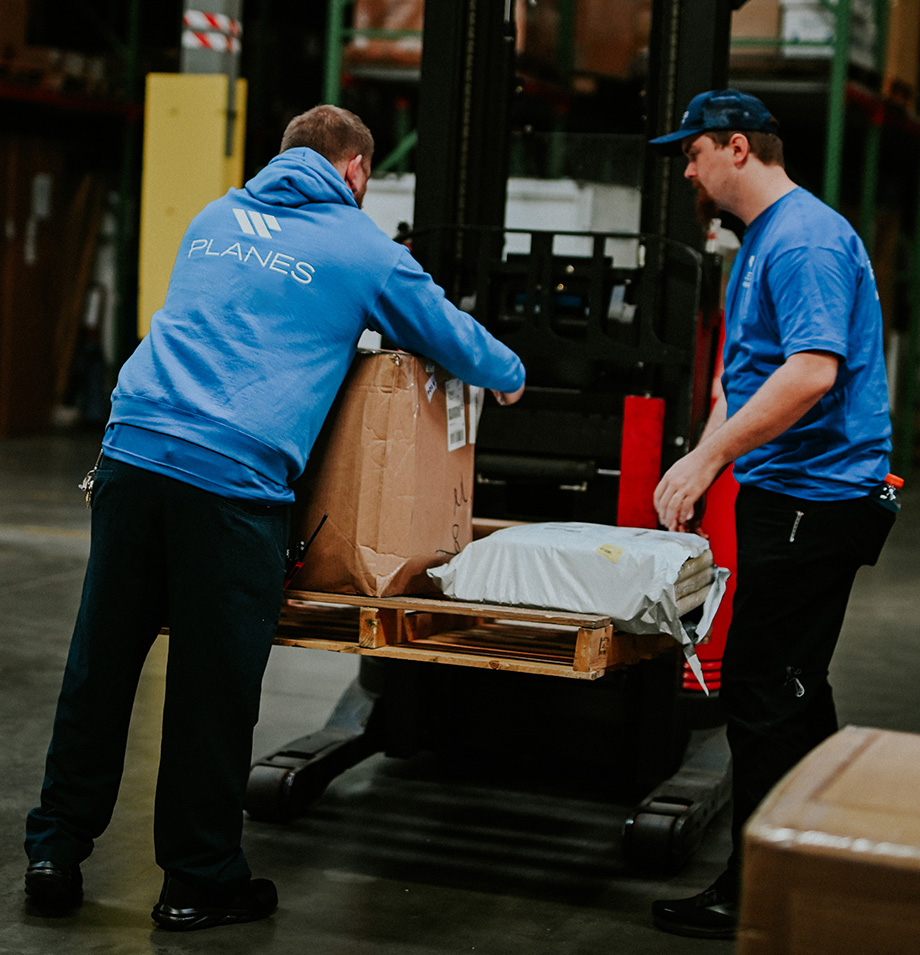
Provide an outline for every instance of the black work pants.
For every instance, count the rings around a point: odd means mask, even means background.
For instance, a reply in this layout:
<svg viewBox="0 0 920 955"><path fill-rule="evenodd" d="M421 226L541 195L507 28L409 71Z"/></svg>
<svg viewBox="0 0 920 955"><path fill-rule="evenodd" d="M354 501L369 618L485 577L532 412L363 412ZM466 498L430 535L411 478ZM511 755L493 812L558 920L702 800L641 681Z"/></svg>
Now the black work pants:
<svg viewBox="0 0 920 955"><path fill-rule="evenodd" d="M58 704L39 807L28 814L26 850L31 860L75 864L86 858L111 819L121 778L131 711L144 659L164 624L170 627L161 751L156 793L154 835L157 863L165 870L201 887L233 887L248 881L250 873L241 848L243 800L251 759L252 731L258 717L261 683L280 612L289 508L269 507L224 498L158 474L104 458L96 474L92 508L92 542L82 598Z"/></svg>
<svg viewBox="0 0 920 955"><path fill-rule="evenodd" d="M725 710L733 773L733 853L728 868L740 873L741 829L764 796L804 755L839 728L828 671L844 618L849 595L858 567L875 563L896 515L869 498L830 502L809 501L750 487L741 487L736 502L737 556L737 585L722 667L721 699Z"/></svg>

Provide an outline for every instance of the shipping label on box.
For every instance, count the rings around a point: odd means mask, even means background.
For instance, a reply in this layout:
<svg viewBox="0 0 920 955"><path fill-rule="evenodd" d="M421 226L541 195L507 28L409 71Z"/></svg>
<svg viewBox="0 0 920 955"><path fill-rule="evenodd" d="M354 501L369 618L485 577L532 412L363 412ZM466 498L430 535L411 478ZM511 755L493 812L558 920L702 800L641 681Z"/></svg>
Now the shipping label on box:
<svg viewBox="0 0 920 955"><path fill-rule="evenodd" d="M290 584L293 589L386 596L432 592L434 588L425 569L447 561L472 539L472 493L474 477L474 437L478 407L477 392L434 365L403 352L359 352L322 429L304 476L293 485L297 498L292 517L292 539L307 541L323 521L302 569Z"/></svg>

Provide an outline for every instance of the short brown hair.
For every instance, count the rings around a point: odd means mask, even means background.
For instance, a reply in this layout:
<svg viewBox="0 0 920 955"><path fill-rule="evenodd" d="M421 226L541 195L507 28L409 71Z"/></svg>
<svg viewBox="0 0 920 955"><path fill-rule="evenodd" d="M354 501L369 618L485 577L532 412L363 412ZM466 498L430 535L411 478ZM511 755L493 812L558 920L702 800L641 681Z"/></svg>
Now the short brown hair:
<svg viewBox="0 0 920 955"><path fill-rule="evenodd" d="M286 128L281 141L280 152L297 147L309 147L324 156L329 162L334 164L352 159L355 155L362 155L369 164L374 148L374 141L369 129L357 115L345 109L333 105L321 104L293 118Z"/></svg>
<svg viewBox="0 0 920 955"><path fill-rule="evenodd" d="M776 134L757 131L733 130L707 130L704 134L710 138L719 146L723 148L728 145L733 135L739 133L748 139L751 153L766 165L778 165L784 168L783 142Z"/></svg>

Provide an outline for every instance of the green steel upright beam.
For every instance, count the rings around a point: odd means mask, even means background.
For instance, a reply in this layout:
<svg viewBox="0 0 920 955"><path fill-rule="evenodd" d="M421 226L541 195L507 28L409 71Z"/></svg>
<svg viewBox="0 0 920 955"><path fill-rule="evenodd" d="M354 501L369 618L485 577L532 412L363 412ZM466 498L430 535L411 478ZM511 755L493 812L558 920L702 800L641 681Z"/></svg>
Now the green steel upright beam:
<svg viewBox="0 0 920 955"><path fill-rule="evenodd" d="M556 43L557 62L559 70L566 79L570 78L575 66L575 35L576 5L575 0L557 0L557 11L558 21Z"/></svg>
<svg viewBox="0 0 920 955"><path fill-rule="evenodd" d="M884 116L884 108L882 104L877 104L872 107L869 118L869 125L864 146L863 182L861 193L860 232L871 258L875 250L876 234L876 205L878 190L880 157ZM890 0L875 0L876 38L876 48L875 52L876 70L879 75L884 77L887 63L888 29L889 23L888 8Z"/></svg>
<svg viewBox="0 0 920 955"><path fill-rule="evenodd" d="M557 0L557 21L556 52L557 66L566 83L570 82L575 66L575 40L576 0ZM564 173L566 149L566 119L557 109L549 142L548 171L549 178L561 178Z"/></svg>
<svg viewBox="0 0 920 955"><path fill-rule="evenodd" d="M408 155L416 148L418 141L418 134L416 130L410 130L401 136L395 148L380 162L375 164L374 173L378 175L391 171L402 172L408 171Z"/></svg>
<svg viewBox="0 0 920 955"><path fill-rule="evenodd" d="M326 49L323 94L323 103L338 105L340 100L343 51L346 33L344 18L346 9L354 0L328 0L327 9Z"/></svg>
<svg viewBox="0 0 920 955"><path fill-rule="evenodd" d="M864 145L863 182L861 191L860 232L865 246L871 258L874 251L876 236L876 203L878 191L879 168L881 148L882 118L882 108L874 109L870 117Z"/></svg>
<svg viewBox="0 0 920 955"><path fill-rule="evenodd" d="M874 6L876 25L876 69L880 76L884 78L888 63L888 46L890 26L890 7L898 0L875 0Z"/></svg>
<svg viewBox="0 0 920 955"><path fill-rule="evenodd" d="M824 183L824 201L833 208L838 209L840 204L841 184L841 170L845 129L846 91L850 45L851 0L838 0L835 9L835 29L828 104L828 120L825 156Z"/></svg>

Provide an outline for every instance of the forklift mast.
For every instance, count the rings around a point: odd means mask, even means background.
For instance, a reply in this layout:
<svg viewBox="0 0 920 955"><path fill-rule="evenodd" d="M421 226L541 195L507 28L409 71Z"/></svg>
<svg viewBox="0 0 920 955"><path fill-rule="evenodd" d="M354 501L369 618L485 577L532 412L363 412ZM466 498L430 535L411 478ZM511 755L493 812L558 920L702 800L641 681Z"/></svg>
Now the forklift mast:
<svg viewBox="0 0 920 955"><path fill-rule="evenodd" d="M486 405L480 427L477 458L477 516L531 520L554 519L622 523L625 497L637 494L628 476L641 473L645 523L655 525L650 496L659 472L686 451L708 414L719 327L720 262L704 249L705 236L696 219L680 162L648 152L644 163L640 232L569 234L504 228L515 76L515 3L511 0L427 0L425 11L419 106L413 251L454 302L466 309L521 356L528 371L528 390L522 403L499 411ZM647 138L675 127L688 100L701 90L726 86L732 0L707 0L691 5L675 0L653 0L648 86L645 93ZM572 255L573 242L581 240L581 252Z"/></svg>
<svg viewBox="0 0 920 955"><path fill-rule="evenodd" d="M683 451L709 410L719 319L720 262L705 250L679 163L646 154L640 232L578 234L504 228L515 80L515 0L426 0L418 122L413 252L452 298L522 356L529 382L521 402L499 409L486 405L477 436L475 501L477 516L529 520L570 520L655 526L654 508L646 507L644 525L622 506L641 495L649 506L662 467ZM626 822L622 852L634 866L678 868L690 856L712 817L728 799L727 750L715 723L693 730L679 692L682 659L676 641L668 652L613 670L591 684L530 673L497 673L490 668L432 666L430 661L362 656L360 672L323 729L295 741L252 767L246 810L258 819L287 819L315 800L334 776L374 752L409 757L423 747L449 756L452 765L472 754L478 762L548 771L613 791L624 783L647 796ZM674 128L684 104L697 92L726 84L730 0L700 0L692 5L676 0L654 0L646 137Z"/></svg>

